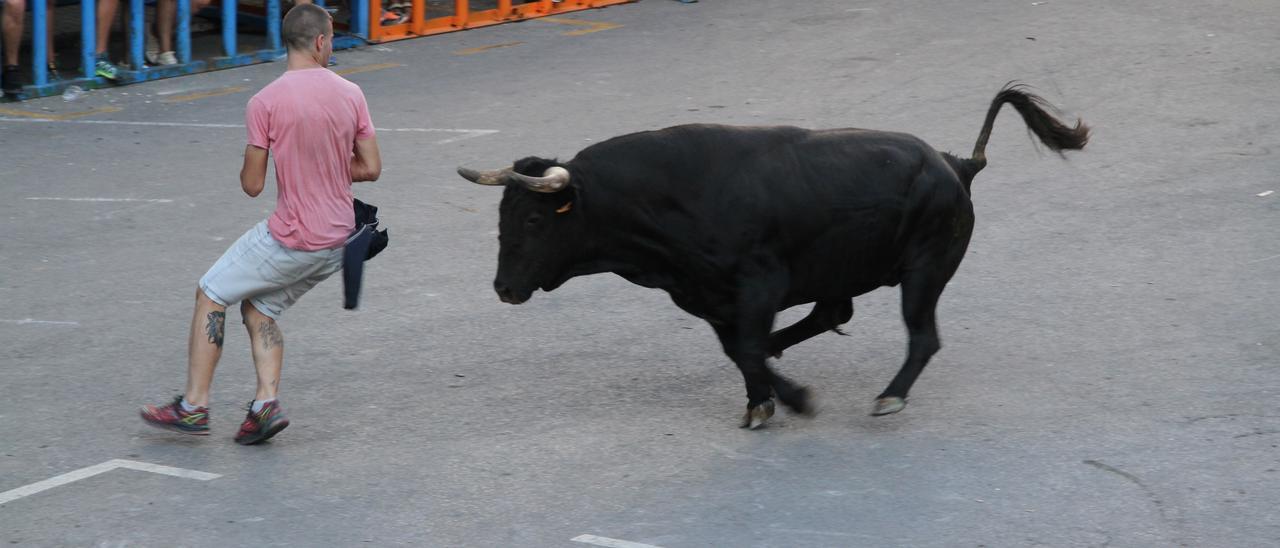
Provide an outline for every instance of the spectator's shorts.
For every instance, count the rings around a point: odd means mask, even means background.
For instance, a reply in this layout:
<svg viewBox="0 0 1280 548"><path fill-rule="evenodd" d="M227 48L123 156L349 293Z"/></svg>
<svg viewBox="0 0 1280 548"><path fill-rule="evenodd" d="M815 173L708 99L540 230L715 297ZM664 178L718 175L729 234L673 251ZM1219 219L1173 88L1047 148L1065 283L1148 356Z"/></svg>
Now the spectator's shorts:
<svg viewBox="0 0 1280 548"><path fill-rule="evenodd" d="M343 260L343 247L314 251L295 250L285 247L272 237L264 220L249 230L234 243L200 280L199 286L206 296L223 307L248 299L258 311L276 320L304 294L320 282L341 269Z"/></svg>

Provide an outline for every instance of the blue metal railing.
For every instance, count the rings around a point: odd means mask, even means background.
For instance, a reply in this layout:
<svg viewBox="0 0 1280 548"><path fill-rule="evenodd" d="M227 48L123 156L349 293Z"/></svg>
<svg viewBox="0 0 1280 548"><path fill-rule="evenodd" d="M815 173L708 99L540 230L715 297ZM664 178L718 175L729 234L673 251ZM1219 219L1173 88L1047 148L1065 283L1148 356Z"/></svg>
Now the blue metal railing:
<svg viewBox="0 0 1280 548"><path fill-rule="evenodd" d="M84 80L94 78L94 66L96 58L96 1L90 0L81 0L81 16L82 20L81 29L81 68ZM36 21L35 25L40 26L42 22Z"/></svg>
<svg viewBox="0 0 1280 548"><path fill-rule="evenodd" d="M265 17L257 17L239 11L235 0L223 0L219 10L223 56L205 60L193 60L191 33L191 0L177 0L176 51L179 65L148 67L145 62L145 0L121 0L130 9L126 27L127 60L131 70L121 70L116 84L125 84L275 60L284 53L281 31L281 0L265 0ZM81 32L81 48L79 77L53 82L49 81L48 21L49 15L45 0L31 0L32 22L31 72L33 83L24 87L17 99L58 94L71 84L86 88L103 87L113 83L95 76L96 49L97 0L80 0ZM351 0L350 35L335 37L334 49L344 49L361 45L369 30L369 2L378 0ZM266 49L241 54L238 48L238 21L246 17L248 27L265 27ZM325 0L314 0L317 5L324 7Z"/></svg>
<svg viewBox="0 0 1280 548"><path fill-rule="evenodd" d="M176 14L178 25L176 30L177 38L177 53L180 64L191 64L190 16L191 18L190 0L178 0L177 5L177 14ZM278 2L271 3L278 6Z"/></svg>
<svg viewBox="0 0 1280 548"><path fill-rule="evenodd" d="M129 51L128 60L131 67L145 67L144 50L144 41L145 33L144 29L145 11L143 0L129 0L129 26L128 37Z"/></svg>
<svg viewBox="0 0 1280 548"><path fill-rule="evenodd" d="M47 81L47 34L48 28L46 23L47 17L47 6L45 0L35 0L31 2L33 17L32 47L33 55L33 74L36 85L45 85Z"/></svg>
<svg viewBox="0 0 1280 548"><path fill-rule="evenodd" d="M236 22L236 4L231 1L222 1L222 30L224 53L226 57L234 57L238 54L237 47Z"/></svg>

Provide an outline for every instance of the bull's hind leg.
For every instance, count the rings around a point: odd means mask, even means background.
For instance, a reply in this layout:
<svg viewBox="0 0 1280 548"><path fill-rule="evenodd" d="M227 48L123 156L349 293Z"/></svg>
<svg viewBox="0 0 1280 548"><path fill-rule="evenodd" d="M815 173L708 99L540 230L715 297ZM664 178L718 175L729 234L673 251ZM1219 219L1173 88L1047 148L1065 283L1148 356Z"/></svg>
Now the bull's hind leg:
<svg viewBox="0 0 1280 548"><path fill-rule="evenodd" d="M877 416L895 413L905 408L907 395L911 387L933 355L942 347L936 325L936 305L949 276L942 276L931 268L913 272L902 280L902 312L908 331L908 355L900 370L884 392L878 396L871 414Z"/></svg>
<svg viewBox="0 0 1280 548"><path fill-rule="evenodd" d="M853 317L854 307L851 299L847 300L818 301L808 315L794 324L771 334L769 340L769 355L775 358L780 358L785 350L790 347L829 330L834 330L838 332L838 326L847 322Z"/></svg>
<svg viewBox="0 0 1280 548"><path fill-rule="evenodd" d="M957 269L968 243L968 231L957 232L951 246L941 259L924 264L903 274L901 287L902 293L902 313L908 332L908 355L900 370L884 392L878 396L871 415L877 416L895 413L905 408L908 393L930 359L942 347L936 324L936 307L943 290Z"/></svg>

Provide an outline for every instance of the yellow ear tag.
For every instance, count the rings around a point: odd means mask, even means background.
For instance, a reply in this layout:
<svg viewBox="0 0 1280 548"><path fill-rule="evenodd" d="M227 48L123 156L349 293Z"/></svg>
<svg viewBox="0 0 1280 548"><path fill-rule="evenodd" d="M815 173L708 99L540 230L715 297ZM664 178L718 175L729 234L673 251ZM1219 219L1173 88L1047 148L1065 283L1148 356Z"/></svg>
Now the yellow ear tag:
<svg viewBox="0 0 1280 548"><path fill-rule="evenodd" d="M556 213L561 214L565 213L571 210L573 204L572 200L556 210Z"/></svg>

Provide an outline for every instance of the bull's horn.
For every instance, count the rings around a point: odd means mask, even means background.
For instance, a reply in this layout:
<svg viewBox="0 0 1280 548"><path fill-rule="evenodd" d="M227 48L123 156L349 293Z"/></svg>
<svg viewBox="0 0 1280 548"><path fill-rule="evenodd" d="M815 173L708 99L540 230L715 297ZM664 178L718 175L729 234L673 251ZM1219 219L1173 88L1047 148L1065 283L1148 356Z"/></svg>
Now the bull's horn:
<svg viewBox="0 0 1280 548"><path fill-rule="evenodd" d="M530 190L545 193L552 193L557 192L565 188L568 184L570 180L570 174L568 170L562 167L554 166L547 169L542 177L534 177L521 174L513 171L507 174L511 180L520 182L524 186Z"/></svg>
<svg viewBox="0 0 1280 548"><path fill-rule="evenodd" d="M504 185L507 179L507 175L511 172L511 168L499 170L479 171L460 166L457 171L460 176L474 183L489 186L499 186Z"/></svg>

